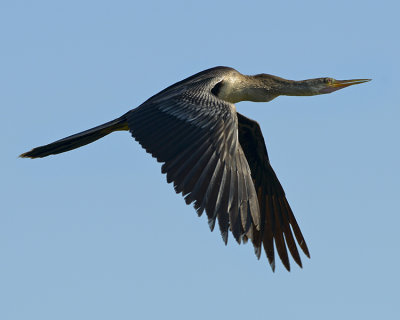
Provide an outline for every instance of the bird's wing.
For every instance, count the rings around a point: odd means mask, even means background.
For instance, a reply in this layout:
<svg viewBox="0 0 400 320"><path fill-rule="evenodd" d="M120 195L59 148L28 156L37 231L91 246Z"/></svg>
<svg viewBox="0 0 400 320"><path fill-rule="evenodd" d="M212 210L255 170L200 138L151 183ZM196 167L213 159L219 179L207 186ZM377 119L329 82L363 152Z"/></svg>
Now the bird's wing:
<svg viewBox="0 0 400 320"><path fill-rule="evenodd" d="M133 137L150 153L160 162L164 162L161 172L166 173L168 183L173 182L175 190L184 196L187 204L192 203L200 216L205 209L211 230L213 230L217 218L224 241L227 242L229 227L238 243L250 228L259 229L260 225L260 216L258 202L249 167L242 149L238 141L237 119L235 106L219 99L210 92L219 80L215 75L208 77L203 74L200 78L191 77L189 81L183 81L154 96L137 108L126 114L128 125Z"/></svg>
<svg viewBox="0 0 400 320"><path fill-rule="evenodd" d="M302 267L302 264L292 232L293 231L298 243L306 255L309 257L309 252L305 241L287 200L283 189L273 169L270 164L265 143L260 127L258 123L238 113L237 112L239 133L239 141L250 167L258 199L261 217L260 216L261 230L251 229L247 236L252 240L258 258L261 253L261 246L263 246L272 268L275 269L274 246L274 241L278 253L285 267L290 271L290 266L286 246L288 247L291 254L295 261Z"/></svg>

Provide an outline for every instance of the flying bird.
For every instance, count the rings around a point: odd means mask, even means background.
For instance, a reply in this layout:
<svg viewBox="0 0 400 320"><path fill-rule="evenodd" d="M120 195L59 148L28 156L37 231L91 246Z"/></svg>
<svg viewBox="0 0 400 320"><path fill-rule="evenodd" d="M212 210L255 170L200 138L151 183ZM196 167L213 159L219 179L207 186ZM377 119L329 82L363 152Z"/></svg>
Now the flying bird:
<svg viewBox="0 0 400 320"><path fill-rule="evenodd" d="M129 131L145 150L162 163L162 173L166 173L167 183L173 183L176 192L182 194L187 204L192 203L200 217L205 210L211 232L214 228L217 220L223 240L227 244L229 230L238 243L252 241L256 255L259 259L263 247L271 267L275 271L275 248L284 266L290 271L288 249L295 262L302 268L302 264L296 241L306 256L310 257L306 243L287 200L283 189L270 163L261 129L258 123L237 112L234 104L241 101L268 102L281 95L292 96L310 96L330 93L349 86L366 82L371 79L336 80L328 77L297 81L289 80L268 74L244 75L230 67L215 67L196 74L170 86L153 96L136 108L109 122L43 146L37 147L19 156L25 158L40 158L72 150L95 141L115 131Z"/></svg>

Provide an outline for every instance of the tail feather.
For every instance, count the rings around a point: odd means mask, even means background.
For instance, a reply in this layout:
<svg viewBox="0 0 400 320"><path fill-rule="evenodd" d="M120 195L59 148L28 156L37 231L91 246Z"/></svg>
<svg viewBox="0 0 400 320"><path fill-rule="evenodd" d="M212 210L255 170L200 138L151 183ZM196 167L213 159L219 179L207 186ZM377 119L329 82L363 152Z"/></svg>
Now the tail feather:
<svg viewBox="0 0 400 320"><path fill-rule="evenodd" d="M95 141L115 131L125 130L129 130L125 115L124 116L93 128L70 136L59 140L49 144L43 146L37 147L27 152L20 155L20 157L25 158L41 158L45 157L49 155L56 154L72 150L80 147Z"/></svg>

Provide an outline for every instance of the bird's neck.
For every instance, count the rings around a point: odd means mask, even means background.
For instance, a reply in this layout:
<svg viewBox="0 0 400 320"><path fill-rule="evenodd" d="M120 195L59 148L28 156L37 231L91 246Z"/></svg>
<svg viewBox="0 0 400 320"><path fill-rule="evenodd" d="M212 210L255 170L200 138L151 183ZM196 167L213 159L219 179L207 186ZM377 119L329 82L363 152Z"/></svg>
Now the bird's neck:
<svg viewBox="0 0 400 320"><path fill-rule="evenodd" d="M280 95L272 92L268 92L264 87L260 87L260 84L255 81L252 76L247 76L240 74L235 74L220 81L217 95L219 98L228 102L235 103L242 101L262 102L266 102L270 101Z"/></svg>
<svg viewBox="0 0 400 320"><path fill-rule="evenodd" d="M285 78L286 82L282 84L279 88L280 95L293 96L310 96L320 94L318 90L311 84L310 80L295 81L291 80L286 80Z"/></svg>
<svg viewBox="0 0 400 320"><path fill-rule="evenodd" d="M261 81L255 76L247 76L240 74L235 74L232 76L224 79L219 85L217 96L221 99L232 103L236 103L241 101L264 102L268 102L281 95L292 96L309 96L318 94L309 83L308 80L298 81L289 80L277 77L272 82Z"/></svg>

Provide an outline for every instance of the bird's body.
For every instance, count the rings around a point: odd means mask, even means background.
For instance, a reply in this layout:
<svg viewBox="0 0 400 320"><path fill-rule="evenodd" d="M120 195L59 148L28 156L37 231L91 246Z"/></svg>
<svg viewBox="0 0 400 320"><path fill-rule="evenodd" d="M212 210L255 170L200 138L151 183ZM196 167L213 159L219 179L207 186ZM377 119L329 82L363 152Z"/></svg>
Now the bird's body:
<svg viewBox="0 0 400 320"><path fill-rule="evenodd" d="M301 266L301 260L297 248L295 239L305 254L309 257L309 251L286 198L284 191L270 164L264 140L258 123L238 113L233 103L246 100L260 102L270 101L280 95L311 95L328 93L349 85L368 81L363 79L357 80L338 81L330 78L323 78L300 81L292 81L269 75L246 76L229 67L216 67L196 74L167 88L150 98L138 107L128 112L119 118L102 125L24 153L21 157L37 158L68 151L92 142L114 131L129 130L134 138L162 164L162 172L167 174L167 182L173 182L175 191L182 194L185 198L186 203L193 203L199 215L206 211L211 231L217 219L225 244L230 230L237 241L251 239L258 258L263 246L271 266L275 268L274 244L281 259L286 268L290 269L287 247L296 262Z"/></svg>

